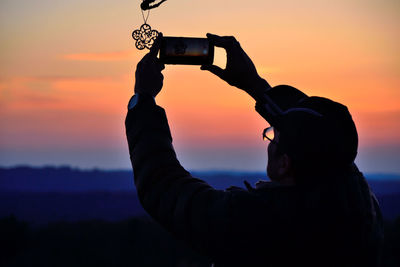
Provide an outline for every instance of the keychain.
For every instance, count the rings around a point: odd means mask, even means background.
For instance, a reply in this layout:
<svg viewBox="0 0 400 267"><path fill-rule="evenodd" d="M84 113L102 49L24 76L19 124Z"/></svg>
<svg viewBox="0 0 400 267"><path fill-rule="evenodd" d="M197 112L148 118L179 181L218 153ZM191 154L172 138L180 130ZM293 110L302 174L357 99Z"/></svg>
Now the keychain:
<svg viewBox="0 0 400 267"><path fill-rule="evenodd" d="M139 29L134 30L132 34L133 39L136 41L135 45L137 49L142 50L145 48L150 49L154 43L158 35L159 34L157 30L153 30L149 24L147 24L147 20L148 20L150 14L150 10L159 6L164 2L168 0L161 0L160 2L153 4L156 0L142 0L144 1L140 4L141 8L142 15L144 22ZM147 14L145 17L144 13L147 9Z"/></svg>

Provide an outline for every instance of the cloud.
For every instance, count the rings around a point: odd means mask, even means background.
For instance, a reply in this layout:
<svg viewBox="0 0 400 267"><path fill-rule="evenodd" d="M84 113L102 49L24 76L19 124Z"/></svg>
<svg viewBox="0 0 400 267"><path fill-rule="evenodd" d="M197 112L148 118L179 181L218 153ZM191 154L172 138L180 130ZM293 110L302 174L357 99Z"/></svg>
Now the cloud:
<svg viewBox="0 0 400 267"><path fill-rule="evenodd" d="M123 51L114 52L96 53L84 53L68 54L62 55L62 58L66 60L75 61L119 61L131 59L135 56L135 51L133 50L127 50Z"/></svg>
<svg viewBox="0 0 400 267"><path fill-rule="evenodd" d="M129 77L123 76L24 76L10 77L0 81L0 117L16 115L23 111L30 113L35 112L47 112L61 110L66 111L79 109L82 110L95 110L103 113L107 110L115 110L115 106L124 101L124 100L131 91L125 89L129 84Z"/></svg>

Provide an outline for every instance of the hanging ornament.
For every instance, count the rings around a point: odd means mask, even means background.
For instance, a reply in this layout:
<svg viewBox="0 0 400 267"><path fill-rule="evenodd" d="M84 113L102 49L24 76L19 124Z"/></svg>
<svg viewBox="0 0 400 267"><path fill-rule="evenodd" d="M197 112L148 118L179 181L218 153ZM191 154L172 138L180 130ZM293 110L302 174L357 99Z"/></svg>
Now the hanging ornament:
<svg viewBox="0 0 400 267"><path fill-rule="evenodd" d="M142 50L145 48L150 49L152 46L158 35L159 34L157 30L152 30L150 25L146 23L145 23L141 25L140 29L137 29L133 31L132 36L135 41L136 39L136 41L135 45L137 49Z"/></svg>
<svg viewBox="0 0 400 267"><path fill-rule="evenodd" d="M158 3L154 4L151 4L157 0L144 0L141 4L141 11L144 22L139 29L134 30L132 34L133 39L136 41L135 45L137 49L142 50L145 48L150 49L154 43L159 33L157 30L152 29L150 25L146 23L150 14L150 9L156 8L164 2L167 0L162 0ZM144 12L146 10L147 10L147 14L145 17Z"/></svg>

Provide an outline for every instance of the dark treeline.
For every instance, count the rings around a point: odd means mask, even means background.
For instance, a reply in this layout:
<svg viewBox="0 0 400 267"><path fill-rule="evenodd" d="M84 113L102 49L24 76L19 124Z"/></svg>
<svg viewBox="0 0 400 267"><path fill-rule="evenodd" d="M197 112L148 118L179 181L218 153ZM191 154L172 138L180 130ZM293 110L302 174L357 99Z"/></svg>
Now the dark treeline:
<svg viewBox="0 0 400 267"><path fill-rule="evenodd" d="M71 223L62 222L49 224L38 228L32 228L27 223L16 220L13 216L0 219L0 234L1 238L0 251L0 266L135 266L210 266L210 262L205 258L197 254L180 242L176 240L157 224L146 218L138 218L117 222L108 222L96 220ZM383 260L383 266L392 267L400 266L400 216L397 220L385 223L385 240Z"/></svg>
<svg viewBox="0 0 400 267"><path fill-rule="evenodd" d="M97 220L71 223L62 222L49 224L38 228L32 228L27 223L16 220L14 215L0 220L0 266L39 266L43 267L50 266L108 266L199 266L211 266L208 261L174 238L157 224L146 218L138 218L117 222L109 222Z"/></svg>

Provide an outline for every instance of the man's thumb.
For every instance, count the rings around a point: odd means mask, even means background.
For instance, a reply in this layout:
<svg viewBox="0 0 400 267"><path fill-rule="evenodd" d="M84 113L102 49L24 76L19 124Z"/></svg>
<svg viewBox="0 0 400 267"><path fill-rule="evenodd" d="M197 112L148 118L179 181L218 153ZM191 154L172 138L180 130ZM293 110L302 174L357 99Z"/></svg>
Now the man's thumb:
<svg viewBox="0 0 400 267"><path fill-rule="evenodd" d="M213 65L202 65L200 69L203 70L207 70L214 74L222 79L223 79L224 74L224 70L221 68L217 66Z"/></svg>

